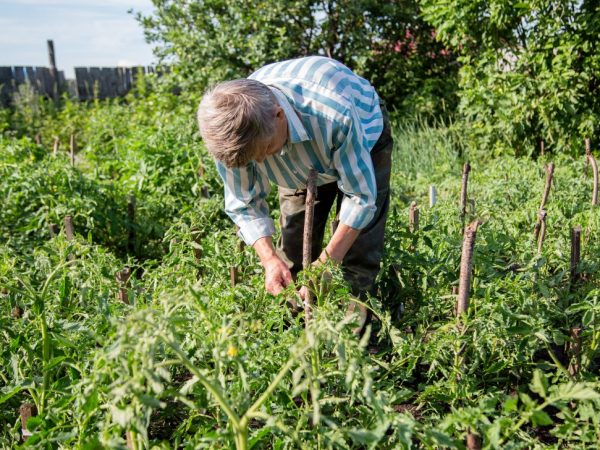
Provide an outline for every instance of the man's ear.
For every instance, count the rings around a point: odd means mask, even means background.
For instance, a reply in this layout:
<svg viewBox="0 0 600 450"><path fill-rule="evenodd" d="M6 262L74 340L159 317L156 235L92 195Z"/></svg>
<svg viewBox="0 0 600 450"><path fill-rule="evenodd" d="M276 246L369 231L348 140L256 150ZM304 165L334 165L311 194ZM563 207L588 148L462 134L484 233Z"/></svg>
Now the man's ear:
<svg viewBox="0 0 600 450"><path fill-rule="evenodd" d="M284 118L285 118L285 113L282 107L281 106L277 106L275 110L275 117L279 119Z"/></svg>

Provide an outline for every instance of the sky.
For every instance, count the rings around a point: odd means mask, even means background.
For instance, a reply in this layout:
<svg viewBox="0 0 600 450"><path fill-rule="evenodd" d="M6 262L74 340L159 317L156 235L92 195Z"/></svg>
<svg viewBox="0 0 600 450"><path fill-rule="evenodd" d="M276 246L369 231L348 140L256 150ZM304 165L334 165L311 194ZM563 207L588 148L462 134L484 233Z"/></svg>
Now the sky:
<svg viewBox="0 0 600 450"><path fill-rule="evenodd" d="M67 78L74 78L74 67L106 67L142 65L150 65L155 61L150 44L145 43L142 29L135 19L134 15L127 13L129 9L148 14L153 10L151 0L0 0L0 66L49 66L47 40L51 38L54 42L56 64L58 69L64 71Z"/></svg>

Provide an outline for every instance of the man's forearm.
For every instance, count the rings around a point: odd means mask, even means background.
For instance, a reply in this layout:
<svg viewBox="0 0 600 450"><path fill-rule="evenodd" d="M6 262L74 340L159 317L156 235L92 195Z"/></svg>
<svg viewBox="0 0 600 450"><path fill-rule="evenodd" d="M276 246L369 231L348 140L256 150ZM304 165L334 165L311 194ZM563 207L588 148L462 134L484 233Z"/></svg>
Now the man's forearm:
<svg viewBox="0 0 600 450"><path fill-rule="evenodd" d="M339 223L329 243L319 257L320 262L325 262L328 258L340 263L344 258L346 254L352 246L362 230L352 228L342 223Z"/></svg>

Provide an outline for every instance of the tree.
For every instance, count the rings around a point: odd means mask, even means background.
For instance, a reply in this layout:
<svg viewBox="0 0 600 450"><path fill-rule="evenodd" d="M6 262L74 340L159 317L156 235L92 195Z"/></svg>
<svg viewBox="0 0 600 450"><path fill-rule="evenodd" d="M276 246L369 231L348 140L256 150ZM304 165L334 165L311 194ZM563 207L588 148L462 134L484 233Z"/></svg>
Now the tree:
<svg viewBox="0 0 600 450"><path fill-rule="evenodd" d="M481 147L499 152L514 151L518 154L531 154L539 148L541 139L545 141L545 147L559 151L581 147L582 137L590 136L598 129L600 114L599 90L600 55L597 51L600 37L600 6L596 0L540 0L518 1L492 0L421 0L424 18L437 29L439 39L456 53L461 64L459 88L460 112L469 125L470 134Z"/></svg>
<svg viewBox="0 0 600 450"><path fill-rule="evenodd" d="M269 62L317 54L326 55L341 61L374 83L380 94L393 109L438 113L446 103L449 111L455 99L453 95L456 82L457 64L448 64L455 59L435 38L435 31L420 19L417 1L336 0L321 1L313 0L265 0L257 2L248 2L240 0L153 0L154 12L148 16L138 15L138 19L143 26L148 40L156 45L155 51L164 61L173 63L184 89L204 90L207 85L223 80L248 76L252 71Z"/></svg>

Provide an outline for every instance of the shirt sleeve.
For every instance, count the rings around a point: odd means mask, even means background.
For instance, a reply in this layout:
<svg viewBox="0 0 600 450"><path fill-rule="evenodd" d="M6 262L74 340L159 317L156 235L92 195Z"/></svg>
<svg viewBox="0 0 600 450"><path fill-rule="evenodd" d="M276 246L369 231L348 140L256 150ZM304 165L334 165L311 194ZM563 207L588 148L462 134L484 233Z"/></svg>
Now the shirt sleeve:
<svg viewBox="0 0 600 450"><path fill-rule="evenodd" d="M369 147L360 121L355 111L351 108L339 130L337 139L339 146L333 154L333 164L339 175L338 187L345 194L341 205L339 218L340 222L345 224L354 229L363 229L370 223L374 216L376 211L375 203L377 194L376 180Z"/></svg>
<svg viewBox="0 0 600 450"><path fill-rule="evenodd" d="M260 238L273 235L275 231L274 223L269 214L269 210L266 198L270 191L270 184L268 178L257 169L254 163L242 168L227 168L220 162L216 161L217 170L224 183L225 205L225 211L235 224L240 228L239 234L246 244L251 246Z"/></svg>

